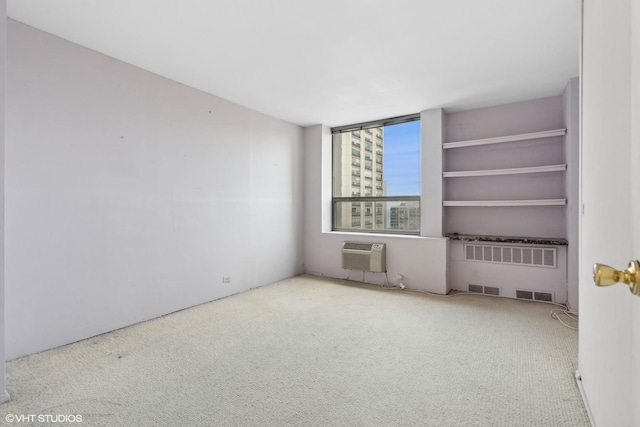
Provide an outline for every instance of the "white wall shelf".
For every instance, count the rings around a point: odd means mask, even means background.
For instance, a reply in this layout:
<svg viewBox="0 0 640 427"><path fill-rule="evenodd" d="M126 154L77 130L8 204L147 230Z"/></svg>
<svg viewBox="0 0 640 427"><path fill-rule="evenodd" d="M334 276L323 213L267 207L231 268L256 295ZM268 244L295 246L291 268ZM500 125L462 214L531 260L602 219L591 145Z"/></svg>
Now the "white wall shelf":
<svg viewBox="0 0 640 427"><path fill-rule="evenodd" d="M560 164L558 165L552 165L532 167L513 168L505 169L480 170L449 172L443 172L443 177L447 178L460 177L492 176L502 175L529 174L553 172L559 172L566 171L567 165L565 164Z"/></svg>
<svg viewBox="0 0 640 427"><path fill-rule="evenodd" d="M538 132L514 135L481 139L453 142L443 143L443 149L449 149L483 145L532 140L535 139L546 138L565 135L566 129L558 129Z"/></svg>
<svg viewBox="0 0 640 427"><path fill-rule="evenodd" d="M503 207L526 206L561 206L566 205L566 199L539 199L537 200L496 200L474 201L453 201L447 200L443 201L443 206L460 207Z"/></svg>

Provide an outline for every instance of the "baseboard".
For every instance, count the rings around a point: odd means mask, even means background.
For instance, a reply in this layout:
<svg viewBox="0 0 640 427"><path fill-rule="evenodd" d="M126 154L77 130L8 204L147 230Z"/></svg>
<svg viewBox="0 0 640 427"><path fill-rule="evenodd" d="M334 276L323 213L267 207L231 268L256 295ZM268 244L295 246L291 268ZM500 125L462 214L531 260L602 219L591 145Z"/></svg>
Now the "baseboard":
<svg viewBox="0 0 640 427"><path fill-rule="evenodd" d="M5 402L10 400L10 396L6 391L2 391L4 392L0 393L0 404L1 404Z"/></svg>
<svg viewBox="0 0 640 427"><path fill-rule="evenodd" d="M584 406L586 410L590 423L592 427L596 427L595 423L593 419L589 404L588 403L583 387L581 375L578 370L576 370L574 375L576 382L578 388L582 398Z"/></svg>

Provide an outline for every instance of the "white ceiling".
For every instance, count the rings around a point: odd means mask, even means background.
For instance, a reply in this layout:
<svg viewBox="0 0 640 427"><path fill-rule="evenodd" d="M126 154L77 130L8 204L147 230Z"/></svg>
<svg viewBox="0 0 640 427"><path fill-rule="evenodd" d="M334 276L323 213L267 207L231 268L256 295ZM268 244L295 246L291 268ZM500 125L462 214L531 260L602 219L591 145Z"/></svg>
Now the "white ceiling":
<svg viewBox="0 0 640 427"><path fill-rule="evenodd" d="M443 107L450 111L493 105L560 94L569 78L579 75L580 0L140 0L8 0L8 17L145 69L264 113L304 126L320 123L335 126L414 113L426 109Z"/></svg>

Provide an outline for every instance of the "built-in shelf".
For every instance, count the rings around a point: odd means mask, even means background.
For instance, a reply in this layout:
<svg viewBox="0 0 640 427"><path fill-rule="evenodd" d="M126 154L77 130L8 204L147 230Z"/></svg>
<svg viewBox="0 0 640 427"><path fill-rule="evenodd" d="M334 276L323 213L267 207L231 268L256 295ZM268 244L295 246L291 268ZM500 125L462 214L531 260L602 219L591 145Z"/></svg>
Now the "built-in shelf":
<svg viewBox="0 0 640 427"><path fill-rule="evenodd" d="M557 129L555 130L537 132L499 137L453 142L443 143L443 149L449 149L483 145L496 144L500 143L513 142L560 136L565 135L567 129Z"/></svg>
<svg viewBox="0 0 640 427"><path fill-rule="evenodd" d="M530 174L552 172L558 172L565 171L567 167L566 163L565 164L553 165L533 167L512 168L506 169L482 170L447 172L443 172L443 177L447 178L456 177L494 176L501 175Z"/></svg>
<svg viewBox="0 0 640 427"><path fill-rule="evenodd" d="M502 207L525 206L557 206L566 205L566 199L539 199L537 200L497 200L475 201L443 201L443 206L474 207L472 206L481 207Z"/></svg>

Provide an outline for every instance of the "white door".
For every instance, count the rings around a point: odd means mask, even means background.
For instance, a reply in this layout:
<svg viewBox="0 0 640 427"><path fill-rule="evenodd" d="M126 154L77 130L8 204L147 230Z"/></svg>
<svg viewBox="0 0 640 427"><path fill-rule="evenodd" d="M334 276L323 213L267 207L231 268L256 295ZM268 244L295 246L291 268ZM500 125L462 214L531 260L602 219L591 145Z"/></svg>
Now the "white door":
<svg viewBox="0 0 640 427"><path fill-rule="evenodd" d="M582 60L582 154L581 189L583 208L581 232L579 368L584 393L596 427L640 427L640 296L632 296L628 286L621 284L599 289L593 283L591 270L593 263L604 263L623 270L631 259L640 259L640 20L640 0L584 0Z"/></svg>

